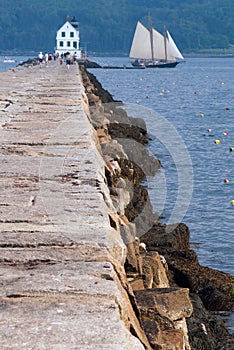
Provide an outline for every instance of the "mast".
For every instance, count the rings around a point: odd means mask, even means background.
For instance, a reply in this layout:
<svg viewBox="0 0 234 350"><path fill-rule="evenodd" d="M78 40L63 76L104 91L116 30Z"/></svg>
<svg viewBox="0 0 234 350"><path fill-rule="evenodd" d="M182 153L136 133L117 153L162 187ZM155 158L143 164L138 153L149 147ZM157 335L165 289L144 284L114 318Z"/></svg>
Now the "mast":
<svg viewBox="0 0 234 350"><path fill-rule="evenodd" d="M153 30L152 23L150 15L150 13L148 13L148 19L150 27L150 38L151 50L152 62L154 65L154 52L153 37Z"/></svg>
<svg viewBox="0 0 234 350"><path fill-rule="evenodd" d="M164 42L165 56L165 61L167 61L167 32L165 24L164 27Z"/></svg>

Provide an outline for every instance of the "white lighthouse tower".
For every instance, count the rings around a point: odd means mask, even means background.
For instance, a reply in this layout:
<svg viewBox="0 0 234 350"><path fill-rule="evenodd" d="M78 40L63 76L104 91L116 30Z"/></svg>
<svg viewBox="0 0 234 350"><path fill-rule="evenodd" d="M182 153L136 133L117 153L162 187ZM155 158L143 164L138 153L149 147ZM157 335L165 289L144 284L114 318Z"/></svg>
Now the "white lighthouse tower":
<svg viewBox="0 0 234 350"><path fill-rule="evenodd" d="M60 54L68 52L73 55L76 51L77 57L78 59L81 58L80 42L79 31L79 25L75 17L70 21L70 20L69 16L67 16L65 24L57 31L56 42L56 51Z"/></svg>

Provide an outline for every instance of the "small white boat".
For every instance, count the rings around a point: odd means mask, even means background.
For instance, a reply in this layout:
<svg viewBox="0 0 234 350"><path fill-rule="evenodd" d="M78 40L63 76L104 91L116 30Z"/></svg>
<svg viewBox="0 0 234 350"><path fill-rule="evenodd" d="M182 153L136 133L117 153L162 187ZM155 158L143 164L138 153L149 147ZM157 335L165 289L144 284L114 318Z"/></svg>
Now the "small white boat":
<svg viewBox="0 0 234 350"><path fill-rule="evenodd" d="M5 57L3 60L4 63L14 63L17 61L14 59Z"/></svg>

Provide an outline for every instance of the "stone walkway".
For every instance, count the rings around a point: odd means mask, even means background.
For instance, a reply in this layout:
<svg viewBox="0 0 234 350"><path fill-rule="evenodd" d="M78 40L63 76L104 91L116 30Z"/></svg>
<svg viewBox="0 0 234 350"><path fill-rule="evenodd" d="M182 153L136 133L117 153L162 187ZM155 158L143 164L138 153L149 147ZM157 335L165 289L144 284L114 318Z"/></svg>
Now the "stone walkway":
<svg viewBox="0 0 234 350"><path fill-rule="evenodd" d="M98 151L96 136L87 116L88 107L77 65L73 65L68 69L57 62L52 62L48 68L36 66L29 68L19 68L0 74L0 283L0 348L4 350L43 349L54 350L67 349L97 350L144 349L142 343L130 333L127 326L131 318L136 321L133 316L129 316L129 302L126 291L120 281L117 271L121 271L125 256L125 248L119 234L110 224L111 205L107 206L109 193L104 176L104 162Z"/></svg>

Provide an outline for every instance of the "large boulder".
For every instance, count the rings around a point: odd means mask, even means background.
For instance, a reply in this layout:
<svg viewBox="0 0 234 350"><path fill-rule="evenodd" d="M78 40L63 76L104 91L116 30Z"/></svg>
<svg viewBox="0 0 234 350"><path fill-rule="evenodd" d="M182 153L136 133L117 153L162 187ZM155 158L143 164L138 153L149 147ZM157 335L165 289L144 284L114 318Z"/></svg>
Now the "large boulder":
<svg viewBox="0 0 234 350"><path fill-rule="evenodd" d="M167 265L165 266L164 260L162 256L160 256L158 252L146 252L143 257L142 268L143 269L143 273L144 285L146 289L153 288L169 288L169 281L167 275Z"/></svg>
<svg viewBox="0 0 234 350"><path fill-rule="evenodd" d="M136 302L139 309L143 327L153 349L159 349L164 350L168 349L177 350L177 349L181 350L185 349L190 350L189 342L188 341L187 326L184 318L191 316L193 309L189 296L189 289L173 288L157 288L155 289L147 289L135 291ZM180 320L184 320L183 324Z"/></svg>
<svg viewBox="0 0 234 350"><path fill-rule="evenodd" d="M190 243L189 241L190 237L190 233L188 228L185 224L181 223L174 225L163 225L156 223L141 237L141 241L145 243L148 249L153 250L158 250L162 254L168 251L172 251L183 250L189 249Z"/></svg>

